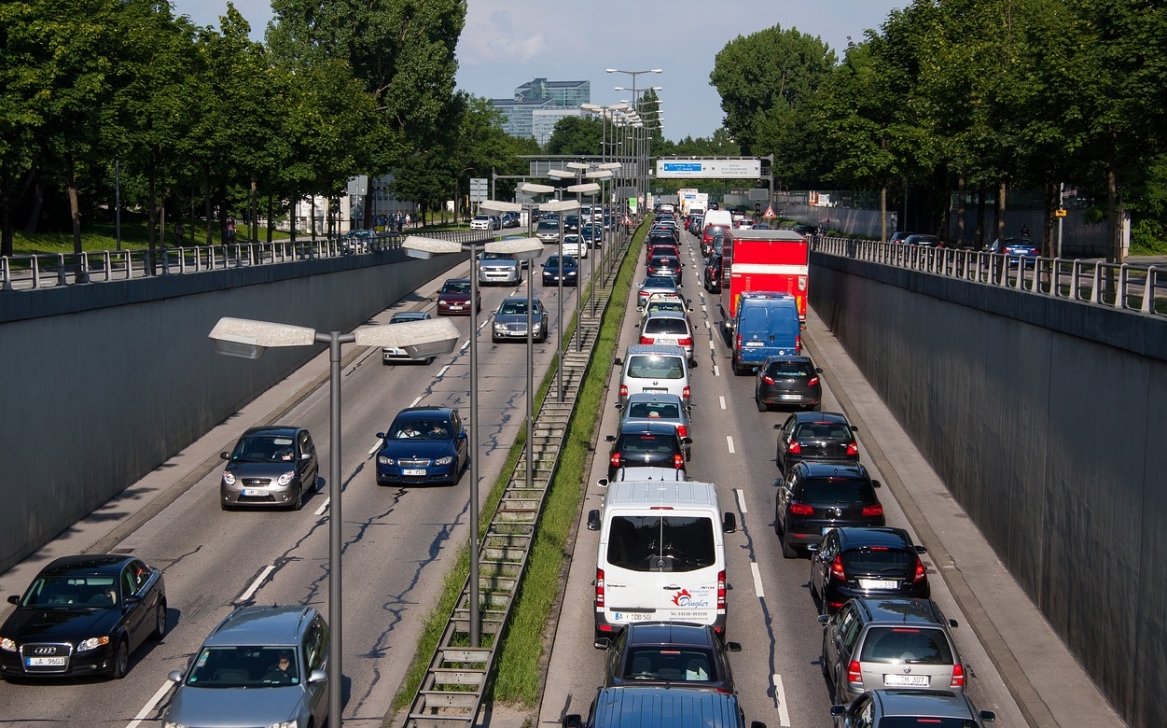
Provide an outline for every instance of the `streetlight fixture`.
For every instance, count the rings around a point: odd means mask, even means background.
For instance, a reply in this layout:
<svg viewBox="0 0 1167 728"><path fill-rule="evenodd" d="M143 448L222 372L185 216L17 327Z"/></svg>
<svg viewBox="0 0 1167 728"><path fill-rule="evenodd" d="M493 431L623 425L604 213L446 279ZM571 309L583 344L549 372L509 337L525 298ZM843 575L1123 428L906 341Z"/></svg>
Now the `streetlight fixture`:
<svg viewBox="0 0 1167 728"><path fill-rule="evenodd" d="M533 247L527 257L520 257L520 261L526 259L528 263L526 356L527 388L528 393L526 423L527 432L526 447L526 474L525 483L528 490L533 488L533 434L534 412L533 365L533 274L534 260L542 256L545 247L541 240L535 238L531 241L538 244L537 252ZM552 186L523 182L518 189L525 194L532 195L553 193L556 189ZM528 235L530 236L531 224L532 211L528 213Z"/></svg>
<svg viewBox="0 0 1167 728"><path fill-rule="evenodd" d="M595 208L595 192L601 192L601 215L600 242L601 256L606 252L604 248L602 181L612 177L612 170L602 168L606 165L601 165L598 169L588 171L584 176L588 178L600 180L600 183L593 183L584 187L594 187L594 191L588 191L591 197L590 203L593 209L593 241L595 237L594 206ZM590 256L591 279L590 296L593 318L596 311L596 301L595 256Z"/></svg>
<svg viewBox="0 0 1167 728"><path fill-rule="evenodd" d="M594 199L595 194L601 189L598 183L588 183L572 185L566 189L570 192L575 192L577 196L577 204L579 204L581 194L589 194ZM580 316L581 302L582 296L579 287L579 277L577 274L576 306L577 326ZM577 341L577 352L582 352L582 337L577 329L576 337ZM581 231L578 237L580 246L584 245L582 234L582 216L580 222ZM594 275L594 261L591 266L592 276L591 286L593 290L595 286ZM585 170L588 165L584 165Z"/></svg>
<svg viewBox="0 0 1167 728"><path fill-rule="evenodd" d="M564 394L562 374L563 370L563 335L564 331L563 316L563 298L562 249L563 227L563 214L559 218L560 231L558 249L560 264L560 270L558 290L558 334L557 353L559 361L557 368L557 401L562 402ZM540 204L541 210L562 213L572 210L578 210L580 206L578 201L570 201L556 200ZM549 170L548 175L554 178L561 179L574 178L575 174L557 170Z"/></svg>
<svg viewBox="0 0 1167 728"><path fill-rule="evenodd" d="M209 334L215 351L228 356L257 359L270 347L308 346L319 343L329 344L330 380L329 544L329 619L331 626L329 649L329 725L340 727L342 723L342 596L341 559L343 543L342 532L341 421L341 343L354 343L361 346L402 348L413 358L421 359L453 352L459 337L457 327L447 320L436 319L360 328L346 335L336 332L322 333L306 327L223 316Z"/></svg>

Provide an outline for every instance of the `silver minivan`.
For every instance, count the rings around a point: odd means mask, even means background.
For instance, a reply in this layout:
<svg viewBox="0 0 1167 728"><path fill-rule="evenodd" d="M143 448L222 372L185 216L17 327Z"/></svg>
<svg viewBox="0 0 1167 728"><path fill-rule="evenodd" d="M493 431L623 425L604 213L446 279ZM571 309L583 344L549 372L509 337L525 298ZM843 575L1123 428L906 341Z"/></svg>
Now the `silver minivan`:
<svg viewBox="0 0 1167 728"><path fill-rule="evenodd" d="M683 348L670 345L648 345L637 344L628 346L624 358L614 358L613 365L623 368L619 388L619 402L623 404L631 394L642 392L678 395L685 404L691 402L690 378L688 356Z"/></svg>

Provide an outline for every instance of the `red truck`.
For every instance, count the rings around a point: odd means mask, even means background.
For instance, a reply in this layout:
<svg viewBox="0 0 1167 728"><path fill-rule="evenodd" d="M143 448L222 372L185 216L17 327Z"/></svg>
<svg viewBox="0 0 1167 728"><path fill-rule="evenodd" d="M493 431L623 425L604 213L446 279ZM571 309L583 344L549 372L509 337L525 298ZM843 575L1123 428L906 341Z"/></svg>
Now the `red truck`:
<svg viewBox="0 0 1167 728"><path fill-rule="evenodd" d="M800 234L790 230L728 230L724 233L722 249L722 280L720 306L728 329L732 328L739 297L744 292L766 291L788 293L795 297L801 323L805 323L808 288L808 265L809 245L807 239Z"/></svg>

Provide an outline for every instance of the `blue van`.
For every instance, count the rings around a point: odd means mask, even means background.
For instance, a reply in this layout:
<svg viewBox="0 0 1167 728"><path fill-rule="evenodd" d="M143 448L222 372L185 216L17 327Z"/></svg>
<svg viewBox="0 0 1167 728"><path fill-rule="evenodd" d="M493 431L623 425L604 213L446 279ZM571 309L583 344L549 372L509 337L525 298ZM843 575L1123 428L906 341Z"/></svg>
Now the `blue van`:
<svg viewBox="0 0 1167 728"><path fill-rule="evenodd" d="M741 294L736 311L733 330L733 349L732 360L734 373L740 375L749 373L752 367L761 365L770 355L798 355L801 351L801 333L797 302L792 294L781 292L747 292Z"/></svg>

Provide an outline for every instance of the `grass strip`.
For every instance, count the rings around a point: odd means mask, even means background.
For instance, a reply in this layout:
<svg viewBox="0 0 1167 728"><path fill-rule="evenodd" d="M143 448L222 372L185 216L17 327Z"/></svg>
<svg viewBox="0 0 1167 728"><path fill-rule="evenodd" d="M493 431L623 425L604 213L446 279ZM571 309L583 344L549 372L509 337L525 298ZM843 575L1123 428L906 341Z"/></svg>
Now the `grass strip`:
<svg viewBox="0 0 1167 728"><path fill-rule="evenodd" d="M446 576L440 598L424 621L416 652L401 687L394 698L390 712L385 721L386 728L390 726L394 714L409 706L421 684L453 610L460 597L469 575L469 546L465 545L459 551L454 566ZM514 470L525 450L527 432L525 422L509 450L507 458L494 484L481 511L480 522L480 533L485 534ZM555 383L555 375L558 359L557 353L538 388L535 400L535 413L539 411L551 388ZM631 268L625 263L616 282L617 290L623 280L625 285L635 267L636 256L631 254L624 261L632 260ZM565 332L565 342L577 323L573 320ZM634 239L634 248L643 238L642 231ZM491 636L483 634L485 640ZM552 485L559 480L558 475Z"/></svg>

